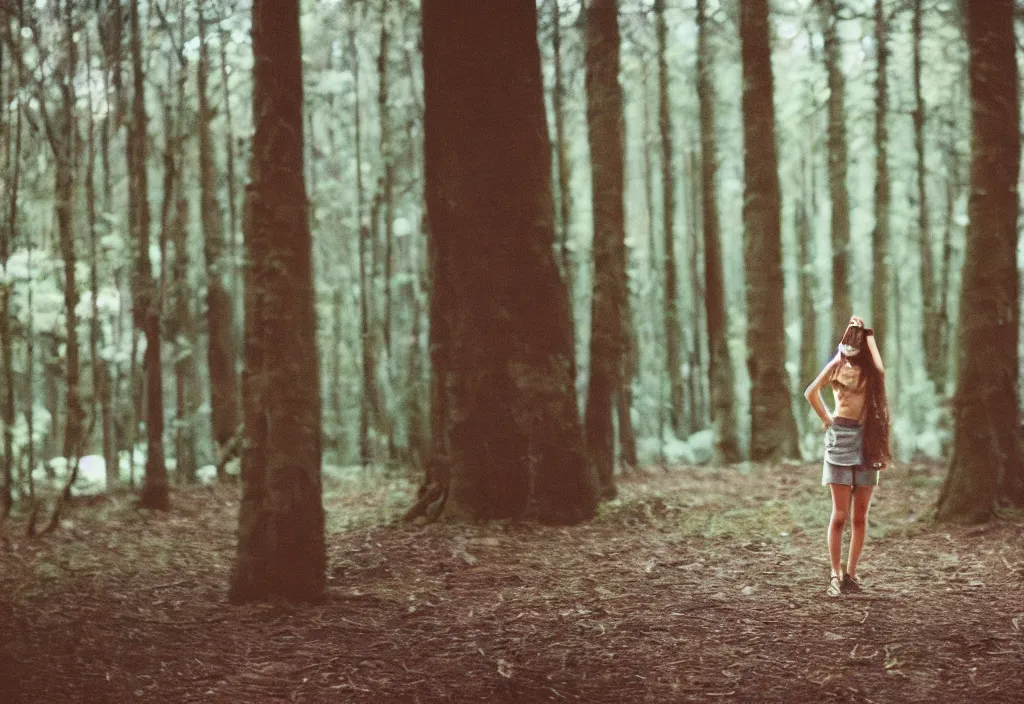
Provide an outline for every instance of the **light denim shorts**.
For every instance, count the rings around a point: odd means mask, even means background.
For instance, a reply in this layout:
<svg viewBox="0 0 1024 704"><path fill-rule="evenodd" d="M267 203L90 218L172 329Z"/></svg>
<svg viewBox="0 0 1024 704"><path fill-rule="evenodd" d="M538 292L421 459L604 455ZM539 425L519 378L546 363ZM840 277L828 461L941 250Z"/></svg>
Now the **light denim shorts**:
<svg viewBox="0 0 1024 704"><path fill-rule="evenodd" d="M858 422L838 416L825 433L824 444L824 455L822 485L835 484L854 486L876 486L879 481L879 470L865 467L862 451L863 439L863 428Z"/></svg>

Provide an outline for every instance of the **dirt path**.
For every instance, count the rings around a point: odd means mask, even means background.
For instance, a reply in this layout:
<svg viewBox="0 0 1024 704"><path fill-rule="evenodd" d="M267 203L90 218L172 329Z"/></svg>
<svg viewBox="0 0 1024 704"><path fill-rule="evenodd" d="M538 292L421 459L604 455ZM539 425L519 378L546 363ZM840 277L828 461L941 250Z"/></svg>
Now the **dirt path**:
<svg viewBox="0 0 1024 704"><path fill-rule="evenodd" d="M567 529L508 524L481 526L378 526L384 491L396 506L394 484L375 493L333 495L327 502L333 524L357 525L331 534L329 600L318 607L226 607L223 596L232 558L237 500L233 489L179 491L170 515L139 514L122 501L74 510L72 525L46 539L26 540L11 523L0 546L0 702L158 702L711 701L1018 702L1024 666L1024 514L980 528L937 527L920 518L934 498L942 468L914 466L887 473L877 496L862 575L866 594L827 599L823 532L829 504L814 466L654 471L624 481L622 495L591 524Z"/></svg>

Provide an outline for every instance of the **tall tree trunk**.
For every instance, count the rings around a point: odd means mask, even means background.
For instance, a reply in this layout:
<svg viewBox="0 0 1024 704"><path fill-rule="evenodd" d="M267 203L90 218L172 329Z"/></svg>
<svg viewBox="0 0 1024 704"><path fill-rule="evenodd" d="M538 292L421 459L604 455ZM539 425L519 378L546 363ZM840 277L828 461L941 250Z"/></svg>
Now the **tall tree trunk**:
<svg viewBox="0 0 1024 704"><path fill-rule="evenodd" d="M795 204L795 228L797 236L799 252L799 294L801 327L799 365L799 379L803 382L813 379L817 375L820 364L817 353L817 335L815 310L816 292L816 268L814 264L813 233L811 218L815 210L815 188L813 176L814 164L808 165L806 153L802 158L802 194ZM808 427L804 424L805 432Z"/></svg>
<svg viewBox="0 0 1024 704"><path fill-rule="evenodd" d="M887 128L888 102L888 88L887 73L889 49L887 35L888 31L884 0L875 0L875 38L877 59L875 128L876 142L876 179L874 199L875 226L872 235L873 270L872 293L872 325L878 338L883 345L886 341L889 298L890 190L888 168L888 132Z"/></svg>
<svg viewBox="0 0 1024 704"><path fill-rule="evenodd" d="M373 455L369 433L371 417L375 417L376 397L376 383L374 371L376 367L374 345L371 337L370 304L372 277L368 271L369 230L363 221L362 138L360 64L354 29L350 36L350 41L354 80L353 93L354 134L356 171L356 197L355 222L358 241L358 259L360 302L361 380L362 391L360 401L359 434L360 462L365 469L373 461Z"/></svg>
<svg viewBox="0 0 1024 704"><path fill-rule="evenodd" d="M661 137L664 253L664 317L667 373L670 386L670 398L669 413L672 430L678 436L682 431L684 390L681 372L681 349L682 337L678 298L678 274L675 253L675 172L673 162L671 107L669 103L669 74L666 56L667 44L667 26L665 16L665 0L655 0L656 25L659 84L659 128Z"/></svg>
<svg viewBox="0 0 1024 704"><path fill-rule="evenodd" d="M697 0L697 90L699 109L701 155L701 199L704 245L704 298L709 354L710 410L714 429L716 462L735 463L742 459L737 429L735 405L735 379L728 343L728 325L721 244L721 233L717 199L717 179L718 165L715 111L715 94L712 79L712 58L705 0Z"/></svg>
<svg viewBox="0 0 1024 704"><path fill-rule="evenodd" d="M949 306L950 298L950 283L952 263L952 238L955 221L955 207L961 191L961 169L954 124L950 124L946 157L947 166L946 193L943 239L940 268L938 274L940 296L937 314L936 324L939 334L936 355L939 359L937 370L937 380L941 381L943 392L948 395L950 391L950 372L949 367L950 345L953 327L950 320Z"/></svg>
<svg viewBox="0 0 1024 704"><path fill-rule="evenodd" d="M188 200L181 192L181 180L179 175L175 213L170 224L170 235L174 244L173 275L175 331L174 337L175 355L176 402L177 414L175 426L176 466L179 481L194 482L197 466L197 431L201 404L200 381L196 356L198 345L195 320L188 283L190 260L188 252ZM224 464L218 460L218 467Z"/></svg>
<svg viewBox="0 0 1024 704"><path fill-rule="evenodd" d="M1019 198L1017 190L1021 160L1020 107L1014 26L1014 0L967 0L966 13L972 112L971 192L959 322L957 391L954 400L955 423L951 464L937 504L939 520L969 522L989 519L1000 493L1018 504L1024 503L1020 481L1024 473L1019 431L1018 385L1019 287L1016 257Z"/></svg>
<svg viewBox="0 0 1024 704"><path fill-rule="evenodd" d="M751 380L751 427L750 458L755 461L776 461L800 456L785 364L784 305L780 220L780 192L776 152L768 0L741 0L740 32L742 44L743 84L742 105L743 113L745 186L743 212L744 226L744 255L746 278L748 367Z"/></svg>
<svg viewBox="0 0 1024 704"><path fill-rule="evenodd" d="M573 203L571 189L572 166L569 155L569 141L566 135L566 92L563 66L560 0L551 0L552 44L554 83L552 95L555 142L554 149L556 164L558 198L556 202L558 219L557 240L559 263L568 292L573 322L573 354L570 360L572 377L577 378L577 365L575 352L576 338L574 309L575 295L576 265L572 245L572 232L571 228Z"/></svg>
<svg viewBox="0 0 1024 704"><path fill-rule="evenodd" d="M303 175L303 89L298 0L255 0L252 8L253 80L253 146L245 213L244 234L247 253L243 393L245 440L242 455L243 496L239 518L238 550L229 592L231 602L285 600L299 602L321 601L326 581L325 521L321 495L322 419L316 336L316 317L307 198Z"/></svg>
<svg viewBox="0 0 1024 704"><path fill-rule="evenodd" d="M138 0L130 0L131 48L134 88L132 125L128 141L130 186L134 208L133 233L137 249L137 258L132 289L134 325L145 335L146 347L144 355L147 449L144 481L139 501L140 507L165 510L169 508L169 494L163 442L164 419L163 413L162 365L160 322L160 302L150 260L150 215L147 168L148 132L145 104L142 52L142 29L140 23Z"/></svg>
<svg viewBox="0 0 1024 704"><path fill-rule="evenodd" d="M235 171L235 137L230 97L231 93L228 78L227 46L228 36L227 23L221 22L219 31L220 35L219 49L220 57L220 67L225 125L225 157L228 200L228 221L229 229L226 244L229 248L232 261L237 261L240 249L239 241L237 185ZM232 266L230 274L231 297L236 306L240 297L240 273L237 266ZM232 307L232 334L233 354L238 355L238 332L236 324L238 317L233 313L236 309ZM236 389L236 400L239 393Z"/></svg>
<svg viewBox="0 0 1024 704"><path fill-rule="evenodd" d="M117 457L114 441L111 407L110 380L108 362L101 355L102 333L99 304L100 289L99 257L96 206L95 167L96 156L95 121L91 89L87 94L88 125L87 130L87 158L85 182L89 235L89 274L91 298L89 349L93 392L91 414L94 420L97 416L97 405L99 409L102 454L105 462L105 481L108 490L114 488L119 480ZM86 32L86 68L87 84L92 86L92 53L90 35ZM109 171L105 162L104 186L109 179ZM104 205L109 210L109 199L105 198ZM104 117L104 131L108 119Z"/></svg>
<svg viewBox="0 0 1024 704"><path fill-rule="evenodd" d="M77 66L77 48L74 36L74 20L71 3L64 6L65 36L64 40L65 52L63 70L58 77L62 99L57 138L52 142L55 160L54 171L55 179L56 215L64 274L63 288L66 320L65 349L66 414L62 452L72 476L67 485L67 496L77 468L84 438L84 411L81 400L77 305L79 299L76 275L77 257L74 224L74 212L77 195L76 188L78 145L75 81Z"/></svg>
<svg viewBox="0 0 1024 704"><path fill-rule="evenodd" d="M829 89L828 115L829 188L831 204L831 226L833 307L831 327L832 336L838 339L847 325L852 312L849 283L850 215L849 195L847 187L848 155L845 102L845 80L842 49L838 31L838 9L836 0L818 0L822 16L824 43L824 55Z"/></svg>
<svg viewBox="0 0 1024 704"><path fill-rule="evenodd" d="M917 162L917 183L918 229L920 260L920 280L923 314L923 337L922 342L927 371L933 382L938 382L942 362L937 352L939 345L939 332L935 300L933 262L926 182L925 139L925 106L922 89L922 69L921 46L923 34L923 0L913 0L912 32L913 36L913 78L915 101L913 116Z"/></svg>
<svg viewBox="0 0 1024 704"><path fill-rule="evenodd" d="M443 421L450 448L450 481L446 509L450 515L478 519L527 516L569 524L592 517L598 500L597 481L588 463L570 370L572 336L568 296L554 259L554 207L551 186L551 147L546 126L535 5L532 1L493 4L426 0L422 9L425 88L426 190L434 257L434 292L443 291L445 306L441 311L450 336L446 359L447 414Z"/></svg>
<svg viewBox="0 0 1024 704"><path fill-rule="evenodd" d="M586 9L586 83L588 134L590 142L594 222L593 255L594 262L589 375L585 422L587 449L598 478L602 497L609 500L617 494L614 477L615 459L615 441L613 417L613 401L623 385L628 352L626 342L626 321L628 317L628 295L626 287L626 258L624 212L624 125L619 69L620 41L616 0L591 0ZM623 408L619 418L628 417L629 409Z"/></svg>
<svg viewBox="0 0 1024 704"><path fill-rule="evenodd" d="M14 466L14 455L13 432L15 420L15 398L10 301L13 287L3 286L0 290L0 351L2 355L3 401L2 417L3 423L3 457L0 466L0 521L8 515L13 504ZM7 216L5 226L0 234L0 264L5 272L17 229L18 201L20 189L22 150L22 104L19 91L19 96L13 109L16 114L12 122L7 115L7 125L14 123L13 147L10 146L10 129L6 130L8 142L6 151L5 178L9 179ZM22 80L21 62L15 57L15 84L20 92ZM19 52L20 40L13 32L9 38L14 52ZM0 99L0 106L7 106L5 99ZM10 22L4 24L10 32ZM0 107L6 112L8 107Z"/></svg>
<svg viewBox="0 0 1024 704"><path fill-rule="evenodd" d="M378 73L378 98L379 146L381 158L383 162L376 197L378 204L379 217L374 219L375 235L374 239L375 249L383 248L382 256L375 257L375 261L381 260L380 275L382 279L383 307L380 323L380 335L384 361L384 376L387 382L386 388L379 390L378 417L387 419L385 426L388 460L395 459L395 424L385 399L394 391L395 359L392 347L393 278L395 251L394 237L395 161L393 139L393 121L390 104L390 47L391 41L389 0L382 0L380 40L377 65Z"/></svg>
<svg viewBox="0 0 1024 704"><path fill-rule="evenodd" d="M689 333L690 338L688 387L690 412L688 429L692 434L707 426L708 414L704 386L704 343L703 336L704 322L700 302L705 300L700 262L702 253L701 242L702 237L700 176L701 172L700 156L695 146L687 150L687 163L688 225L687 229L690 301L687 305L690 320Z"/></svg>
<svg viewBox="0 0 1024 704"><path fill-rule="evenodd" d="M216 169L211 130L212 113L207 92L209 65L205 20L203 10L204 4L201 0L198 6L198 21L200 48L197 64L198 128L200 200L206 282L206 319L208 335L207 358L209 373L211 418L217 458L216 465L222 467L221 457L238 431L239 419L239 383L236 367L233 318L234 306L229 290L231 271L230 257L225 245L223 229L223 217L217 196Z"/></svg>
<svg viewBox="0 0 1024 704"><path fill-rule="evenodd" d="M660 270L657 252L658 246L658 227L656 220L654 177L654 154L656 149L653 123L654 119L652 107L651 92L649 87L652 72L648 63L644 68L643 77L643 138L644 160L643 172L644 196L648 234L648 279L650 283L651 299L649 310L651 326L650 344L646 346L654 353L650 365L659 370L656 374L657 386L655 409L655 429L659 446L658 461L664 464L665 414L664 391L665 368L660 357L665 346L660 344L660 331L665 329L661 323L663 309L658 299L659 289Z"/></svg>
<svg viewBox="0 0 1024 704"><path fill-rule="evenodd" d="M188 220L189 202L184 193L184 158L179 162L177 155L183 153L187 136L184 132L186 73L181 65L177 78L177 99L176 116L172 115L169 99L165 109L165 169L168 180L165 196L164 210L173 209L163 221L162 250L169 243L173 248L173 260L162 263L162 270L171 269L169 286L173 308L169 333L173 342L175 377L176 416L174 425L175 439L176 474L178 482L194 482L198 465L197 456L197 429L201 403L200 382L196 353L198 349L195 319L189 288L190 257L188 243ZM181 5L179 18L180 46L184 46L186 38L185 6ZM218 457L217 466L223 465Z"/></svg>
<svg viewBox="0 0 1024 704"><path fill-rule="evenodd" d="M384 345L390 371L392 352L391 346L392 334L392 284L394 245L394 174L395 168L392 140L392 119L390 105L390 65L389 54L391 42L389 0L382 0L379 49L377 65L378 73L378 108L380 152L383 163L378 195L381 205L384 247L383 275L384 307L382 324Z"/></svg>

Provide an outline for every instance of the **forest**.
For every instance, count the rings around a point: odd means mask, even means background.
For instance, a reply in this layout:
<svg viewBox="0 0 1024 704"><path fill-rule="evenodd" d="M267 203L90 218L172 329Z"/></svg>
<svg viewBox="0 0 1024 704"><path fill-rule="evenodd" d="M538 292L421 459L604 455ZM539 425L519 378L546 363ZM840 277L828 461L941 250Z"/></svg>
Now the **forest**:
<svg viewBox="0 0 1024 704"><path fill-rule="evenodd" d="M0 0L0 702L520 701L1016 701L1024 659L1024 431L1022 423L1021 78L1024 2L999 0ZM826 484L831 425L809 402L814 380L844 359L851 315L865 319L882 359L864 418L884 418L889 450L867 508L839 505ZM863 586L828 595L833 529L853 553L864 540ZM844 402L833 376L822 392L828 409Z"/></svg>

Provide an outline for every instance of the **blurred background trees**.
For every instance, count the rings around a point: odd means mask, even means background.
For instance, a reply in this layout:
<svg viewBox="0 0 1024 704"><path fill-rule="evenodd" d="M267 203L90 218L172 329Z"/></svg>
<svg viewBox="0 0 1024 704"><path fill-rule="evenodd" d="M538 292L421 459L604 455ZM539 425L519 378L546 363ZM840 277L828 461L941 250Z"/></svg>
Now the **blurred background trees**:
<svg viewBox="0 0 1024 704"><path fill-rule="evenodd" d="M588 434L604 474L638 464L812 458L821 438L797 391L828 360L851 312L875 324L886 356L897 459L944 456L950 449L972 137L965 4L928 0L621 0L617 3L540 0L535 7L546 128L553 256L571 315L569 374L581 423L594 400ZM242 197L254 157L252 7L251 0L11 0L0 6L0 172L3 215L0 219L0 417L3 421L0 503L7 507L30 496L32 479L65 478L75 468L99 483L141 485L145 505L166 506L168 482L231 476L240 447L244 271ZM424 36L417 0L310 0L300 5L304 177L309 208L325 472L348 465L413 467L437 486L450 452L444 431L453 380L443 363L462 333L435 323L461 306L438 275L453 256L470 272L478 254L434 231L427 214ZM749 217L760 175L778 181L766 219ZM770 53L774 81L756 83L757 108L744 97L744 67L765 74ZM517 142L511 133L471 156L498 161ZM749 11L758 4L758 56L747 61ZM540 284L521 271L516 290L528 299ZM621 131L621 196L616 182L616 130ZM453 151L460 123L452 117L444 143ZM481 198L480 213L498 213L498 202ZM763 155L774 139L776 165Z"/></svg>

